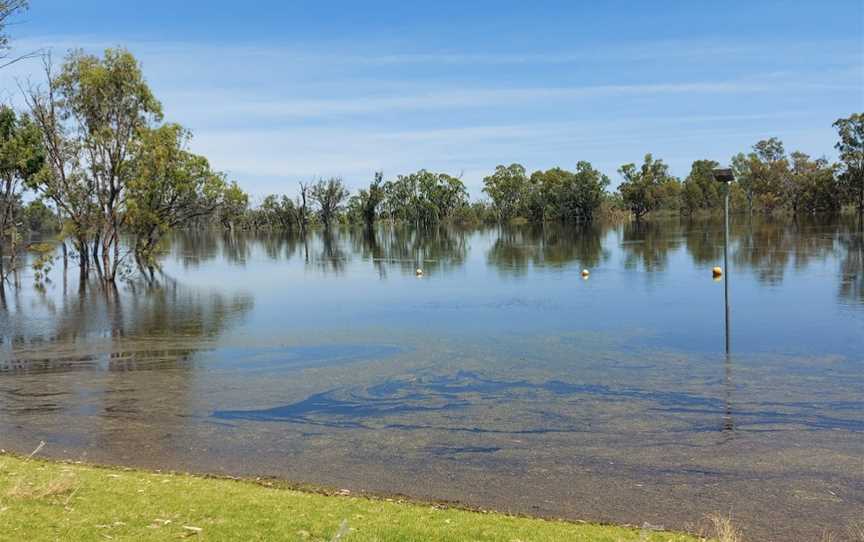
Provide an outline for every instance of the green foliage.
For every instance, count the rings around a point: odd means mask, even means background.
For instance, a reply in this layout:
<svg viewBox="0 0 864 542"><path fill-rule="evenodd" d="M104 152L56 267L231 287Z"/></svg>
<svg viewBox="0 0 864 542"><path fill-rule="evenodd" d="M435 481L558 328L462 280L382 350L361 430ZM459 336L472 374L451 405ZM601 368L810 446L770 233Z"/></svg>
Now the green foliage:
<svg viewBox="0 0 864 542"><path fill-rule="evenodd" d="M244 215L248 208L249 201L249 197L239 186L236 181L232 181L224 190L222 202L219 208L218 216L221 223L226 229L234 229L236 225Z"/></svg>
<svg viewBox="0 0 864 542"><path fill-rule="evenodd" d="M170 230L187 226L197 219L212 214L225 200L229 186L223 175L212 171L206 158L189 152L187 148L191 134L177 124L167 124L157 128L142 130L136 143L126 197L127 226L136 236L136 250L139 256L150 257L159 240Z"/></svg>
<svg viewBox="0 0 864 542"><path fill-rule="evenodd" d="M492 199L493 206L501 222L506 222L526 212L527 200L530 188L529 181L525 168L521 165L515 163L505 167L501 165L497 166L493 174L483 179L484 185L483 191Z"/></svg>
<svg viewBox="0 0 864 542"><path fill-rule="evenodd" d="M24 222L26 229L32 232L56 232L60 230L60 224L54 212L40 199L36 199L29 202L23 209Z"/></svg>
<svg viewBox="0 0 864 542"><path fill-rule="evenodd" d="M647 213L663 207L666 201L666 208L677 208L677 201L673 201L680 195L681 188L679 180L669 174L667 165L661 160L654 160L651 154L647 154L641 167L637 169L635 164L626 164L618 170L624 179L619 188L624 203L635 216L638 221Z"/></svg>
<svg viewBox="0 0 864 542"><path fill-rule="evenodd" d="M22 234L23 219L21 194L24 187L31 183L43 166L44 157L39 130L28 115L19 115L9 107L4 106L0 108L0 279L4 274L4 245L8 242L10 253L10 267L14 268L18 244Z"/></svg>
<svg viewBox="0 0 864 542"><path fill-rule="evenodd" d="M310 192L310 196L313 202L317 204L320 218L325 227L329 228L332 222L342 210L345 201L348 197L349 193L341 178L336 177L332 177L326 180L320 179L311 186Z"/></svg>
<svg viewBox="0 0 864 542"><path fill-rule="evenodd" d="M261 223L271 229L280 229L285 231L289 231L293 229L297 222L297 211L292 200L286 196L268 195L263 201L259 209L261 219Z"/></svg>
<svg viewBox="0 0 864 542"><path fill-rule="evenodd" d="M581 161L577 164L575 173L559 168L534 172L530 177L531 192L540 196L540 203L529 203L529 207L542 205L542 217L546 220L556 220L562 222L590 222L602 203L605 190L609 183L609 178L593 168L589 162Z"/></svg>
<svg viewBox="0 0 864 542"><path fill-rule="evenodd" d="M792 167L788 175L786 195L790 207L793 213L803 212L814 213L833 213L838 212L842 204L842 197L835 184L835 169L823 158L811 160L809 156L800 152L791 153Z"/></svg>
<svg viewBox="0 0 864 542"><path fill-rule="evenodd" d="M841 162L838 179L840 188L846 200L857 207L859 213L864 214L864 113L856 113L847 118L839 119L832 125L837 129L839 140L835 145Z"/></svg>
<svg viewBox="0 0 864 542"><path fill-rule="evenodd" d="M683 183L681 195L681 207L683 211L689 214L702 210L720 209L723 205L724 195L722 186L714 178L713 170L720 167L717 162L710 160L697 160L692 164L690 173Z"/></svg>
<svg viewBox="0 0 864 542"><path fill-rule="evenodd" d="M468 194L461 180L443 173L435 173L424 170L419 171L405 176L399 175L396 180L384 183L385 202L384 207L389 218L426 226L438 223L454 215L456 211L468 204Z"/></svg>
<svg viewBox="0 0 864 542"><path fill-rule="evenodd" d="M386 195L384 189L383 172L376 172L373 180L370 184L368 189L360 189L357 194L348 199L348 216L350 221L355 222L361 222L367 225L372 225L375 221Z"/></svg>

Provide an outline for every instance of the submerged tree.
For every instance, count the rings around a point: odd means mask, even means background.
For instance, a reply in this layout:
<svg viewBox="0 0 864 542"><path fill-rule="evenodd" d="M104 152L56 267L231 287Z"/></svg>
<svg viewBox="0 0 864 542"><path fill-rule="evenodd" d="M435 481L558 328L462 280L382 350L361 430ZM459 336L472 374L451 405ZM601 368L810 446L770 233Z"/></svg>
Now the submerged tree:
<svg viewBox="0 0 864 542"><path fill-rule="evenodd" d="M575 173L559 168L554 168L544 172L538 171L532 174L530 180L534 192L538 191L542 199L543 210L542 215L544 219L552 219L562 222L591 222L596 211L602 202L605 190L609 183L609 178L593 168L590 163L581 160L577 165Z"/></svg>
<svg viewBox="0 0 864 542"><path fill-rule="evenodd" d="M17 115L11 108L4 106L0 108L0 281L4 275L4 245L7 241L10 249L10 268L14 268L21 231L20 226L23 221L23 211L21 199L21 192L42 167L44 158L39 130L27 115Z"/></svg>
<svg viewBox="0 0 864 542"><path fill-rule="evenodd" d="M34 117L41 130L49 165L33 184L44 195L61 207L73 222L73 233L82 261L86 261L87 241L92 238L94 258L101 252L102 265L100 270L108 282L114 281L120 261L120 234L126 219L125 207L129 181L134 175L133 161L136 148L143 133L162 119L161 106L150 90L137 61L128 51L121 49L107 49L101 58L78 51L70 53L58 75L54 76L48 64L48 90L30 89L27 98Z"/></svg>
<svg viewBox="0 0 864 542"><path fill-rule="evenodd" d="M206 158L192 153L187 148L191 134L177 124L168 124L157 128L143 131L135 151L128 187L127 202L128 226L136 235L135 251L138 257L150 260L159 240L170 230L187 226L197 219L214 213L225 201L225 196L229 186L223 175L212 171Z"/></svg>
<svg viewBox="0 0 864 542"><path fill-rule="evenodd" d="M698 160L693 162L690 173L682 185L682 207L689 215L696 211L722 208L724 195L722 187L714 178L713 170L720 166L717 162L710 160Z"/></svg>
<svg viewBox="0 0 864 542"><path fill-rule="evenodd" d="M860 217L864 217L864 113L856 113L847 118L837 120L833 125L838 130L839 140L835 146L839 153L841 162L839 177L841 188L844 192L847 200L857 208Z"/></svg>
<svg viewBox="0 0 864 542"><path fill-rule="evenodd" d="M341 178L336 177L332 177L326 180L321 179L312 185L310 194L313 201L317 203L321 220L325 228L329 228L334 217L340 212L349 193Z"/></svg>
<svg viewBox="0 0 864 542"><path fill-rule="evenodd" d="M508 166L498 165L493 174L483 179L484 186L483 190L491 199L500 222L506 222L526 212L527 201L530 188L529 181L525 168L521 165L515 163Z"/></svg>
<svg viewBox="0 0 864 542"><path fill-rule="evenodd" d="M647 213L660 208L665 200L676 198L680 193L680 184L677 178L669 174L668 167L662 160L654 160L651 154L647 154L641 167L637 169L635 164L626 164L619 169L619 173L625 178L618 188L625 204L635 216L638 222Z"/></svg>
<svg viewBox="0 0 864 542"><path fill-rule="evenodd" d="M383 172L375 172L373 181L370 184L368 189L360 189L357 194L351 197L348 202L348 213L350 217L356 221L362 221L367 227L372 225L378 216L379 210L385 198L385 194L383 184Z"/></svg>

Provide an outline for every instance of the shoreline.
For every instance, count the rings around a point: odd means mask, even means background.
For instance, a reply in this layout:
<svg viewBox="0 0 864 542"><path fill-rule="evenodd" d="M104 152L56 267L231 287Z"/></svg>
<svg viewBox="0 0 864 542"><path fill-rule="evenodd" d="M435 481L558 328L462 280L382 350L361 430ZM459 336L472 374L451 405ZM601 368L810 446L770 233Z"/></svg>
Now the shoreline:
<svg viewBox="0 0 864 542"><path fill-rule="evenodd" d="M531 540L555 540L562 535L574 540L673 540L677 542L693 542L706 539L690 533L668 531L652 527L577 521L500 512L455 502L422 500L403 495L387 495L369 492L354 492L328 487L297 483L278 478L242 477L215 474L152 470L68 460L34 457L3 451L0 455L0 510L11 530L24 529L29 540L41 540L48 525L55 529L46 539L62 534L87 538L110 525L135 529L147 522L147 529L160 529L153 518L145 518L145 505L134 501L144 499L144 488L131 491L132 487L153 487L153 482L160 482L155 488L176 482L188 487L174 508L193 505L199 501L207 501L208 506L198 510L198 523L208 523L201 519L216 510L223 515L242 514L252 505L262 506L275 495L278 501L314 501L313 509L319 506L344 507L373 510L396 517L408 516L395 525L383 527L385 538L369 537L361 533L366 526L351 527L347 518L328 526L332 532L319 539L311 534L321 530L320 526L288 539L389 540L402 540L402 530L421 530L425 540L499 540L486 523L522 533ZM77 527L87 532L57 532L59 519L83 508L86 499L98 501L106 498L114 505L99 508L103 514L114 515L119 502L135 505L136 514L110 523L94 517L91 526ZM447 515L442 528L449 531L452 523L463 522L465 531L439 533L436 525L429 525L425 517L432 511ZM180 534L186 536L208 533L210 538L221 539L219 522L207 527L192 525ZM245 520L237 519L229 527L241 530L248 539L258 539ZM233 493L241 493L254 500L242 500L243 506L237 506L238 501L221 502L219 496ZM482 525L493 536L477 538L467 531ZM147 537L138 531L118 535L138 539ZM49 524L37 522L35 515L46 515ZM25 519L13 512L20 507ZM157 506L163 505L164 500L157 497ZM127 479L126 486L118 483Z"/></svg>

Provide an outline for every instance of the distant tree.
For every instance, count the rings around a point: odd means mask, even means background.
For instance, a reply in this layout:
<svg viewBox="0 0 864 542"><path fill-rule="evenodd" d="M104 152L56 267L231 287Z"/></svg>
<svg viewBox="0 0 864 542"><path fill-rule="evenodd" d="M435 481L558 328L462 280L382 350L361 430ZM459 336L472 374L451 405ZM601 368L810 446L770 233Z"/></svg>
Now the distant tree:
<svg viewBox="0 0 864 542"><path fill-rule="evenodd" d="M842 197L837 188L835 181L835 168L829 164L823 157L812 161L807 154L795 151L790 155L792 162L786 196L790 207L793 213L805 212L810 213L833 213L838 212L842 204Z"/></svg>
<svg viewBox="0 0 864 542"><path fill-rule="evenodd" d="M341 178L336 177L332 177L326 180L321 179L312 185L310 194L313 201L317 203L321 220L325 227L329 229L331 223L341 210L345 201L348 197L349 193Z"/></svg>
<svg viewBox="0 0 864 542"><path fill-rule="evenodd" d="M21 193L24 188L43 167L44 156L39 129L27 115L18 115L9 107L3 105L0 109L0 279L3 275L4 244L8 243L10 250L10 268L14 268L20 236L19 225L22 219L21 212Z"/></svg>
<svg viewBox="0 0 864 542"><path fill-rule="evenodd" d="M391 219L408 221L419 226L428 226L450 218L458 211L468 205L468 195L464 185L460 179L443 173L434 173L424 169L408 175L400 175L395 180L384 183L385 202L384 206Z"/></svg>
<svg viewBox="0 0 864 542"><path fill-rule="evenodd" d="M277 228L283 230L289 231L293 229L297 222L297 211L293 202L288 196L268 195L264 199L259 209L263 215L263 220L269 228Z"/></svg>
<svg viewBox="0 0 864 542"><path fill-rule="evenodd" d="M310 199L310 184L302 181L299 184L299 194L297 200L297 221L301 234L305 234L307 228L309 223L309 216L308 199Z"/></svg>
<svg viewBox="0 0 864 542"><path fill-rule="evenodd" d="M348 204L349 209L349 213L355 221L363 222L365 225L370 226L374 223L378 215L380 206L385 199L385 192L382 172L376 172L373 179L368 189L360 189L357 194L351 197Z"/></svg>
<svg viewBox="0 0 864 542"><path fill-rule="evenodd" d="M514 163L509 166L498 165L493 174L484 178L484 186L483 191L489 196L501 222L505 222L518 216L526 210L529 188L529 180L525 169L522 165Z"/></svg>
<svg viewBox="0 0 864 542"><path fill-rule="evenodd" d="M669 174L667 165L661 160L654 160L651 154L647 154L641 167L637 169L635 164L626 164L619 169L619 173L625 179L618 188L625 204L635 216L638 222L647 213L660 208L664 201L664 197L677 196L680 191L680 184L677 179Z"/></svg>
<svg viewBox="0 0 864 542"><path fill-rule="evenodd" d="M543 203L543 218L566 222L590 222L603 201L605 190L610 181L607 177L592 167L590 163L581 160L577 165L576 172L571 172L557 167L544 172L538 171L531 175L531 185L539 188Z"/></svg>
<svg viewBox="0 0 864 542"><path fill-rule="evenodd" d="M55 232L59 230L60 226L59 222L52 209L47 206L41 199L34 199L24 206L22 210L24 218L25 227L31 232Z"/></svg>
<svg viewBox="0 0 864 542"><path fill-rule="evenodd" d="M237 224L247 211L249 203L249 196L239 186L234 180L225 189L222 203L219 207L218 217L223 227L233 232L236 228Z"/></svg>
<svg viewBox="0 0 864 542"><path fill-rule="evenodd" d="M864 217L864 113L856 113L847 118L837 120L833 125L838 131L839 140L835 146L838 151L841 162L839 176L840 185L847 200L856 207L860 216Z"/></svg>
<svg viewBox="0 0 864 542"><path fill-rule="evenodd" d="M710 160L698 160L693 162L690 173L683 183L682 190L682 209L689 214L699 210L706 210L722 208L723 203L723 190L719 183L715 181L713 171L720 166L717 162Z"/></svg>

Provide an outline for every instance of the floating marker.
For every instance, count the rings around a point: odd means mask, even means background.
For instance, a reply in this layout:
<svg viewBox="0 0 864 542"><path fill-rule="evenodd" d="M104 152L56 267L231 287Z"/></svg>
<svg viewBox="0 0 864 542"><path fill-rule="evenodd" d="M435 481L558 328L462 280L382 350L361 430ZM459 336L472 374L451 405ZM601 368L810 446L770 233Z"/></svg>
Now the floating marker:
<svg viewBox="0 0 864 542"><path fill-rule="evenodd" d="M712 271L713 275L715 278L719 277L723 275L723 270L722 268L718 266L719 267L714 267Z"/></svg>
<svg viewBox="0 0 864 542"><path fill-rule="evenodd" d="M417 268L415 272L418 277L423 275L423 271L421 268Z"/></svg>
<svg viewBox="0 0 864 542"><path fill-rule="evenodd" d="M581 273L581 276L586 279L589 277L590 273L587 269L583 269Z"/></svg>

